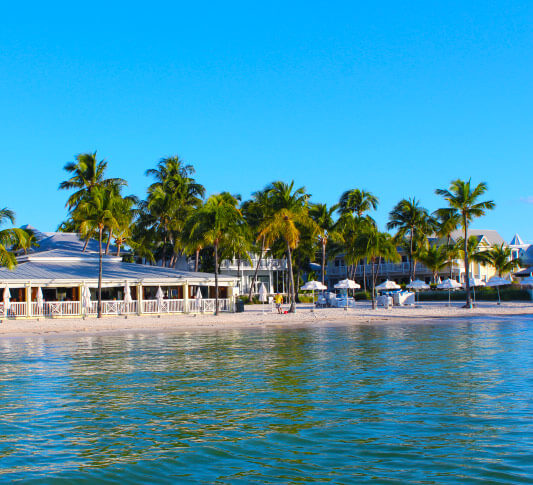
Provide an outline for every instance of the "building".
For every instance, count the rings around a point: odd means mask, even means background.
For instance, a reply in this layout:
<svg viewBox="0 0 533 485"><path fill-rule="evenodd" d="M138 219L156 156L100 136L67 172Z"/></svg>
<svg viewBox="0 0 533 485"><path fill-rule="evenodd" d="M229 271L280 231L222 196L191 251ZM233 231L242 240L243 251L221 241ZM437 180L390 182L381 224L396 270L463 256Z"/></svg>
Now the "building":
<svg viewBox="0 0 533 485"><path fill-rule="evenodd" d="M409 272L410 266L407 252L403 248L397 247L401 258L401 262L391 263L383 261L376 267L378 272L377 282L379 283L387 279L393 280L399 283L409 283ZM344 255L340 254L328 262L326 273L326 282L330 288L340 280L348 277L348 270L344 259ZM504 240L496 230L483 230L469 229L468 237L475 236L478 240L478 249L482 251L488 249L494 245L505 244ZM465 273L464 262L460 257L451 261L451 264L439 272L439 279L451 278L461 282L465 281ZM494 268L484 264L470 261L470 277L486 281L495 274ZM369 282L372 272L372 265L363 261L357 266L354 279L363 286L364 277ZM415 278L431 283L433 276L432 271L420 262L416 262L415 271ZM450 244L456 244L463 236L461 229L451 233ZM431 238L429 243L446 244L448 240Z"/></svg>
<svg viewBox="0 0 533 485"><path fill-rule="evenodd" d="M0 267L0 318L71 317L90 316L97 314L97 294L99 267L98 242L92 240L87 244L72 233L36 233L40 245L28 253L17 256L18 264L13 271ZM106 315L187 313L194 312L213 312L215 308L215 281L214 274L194 272L124 262L116 255L103 256L102 270L102 313ZM222 274L219 278L219 311L234 311L234 301L236 278Z"/></svg>

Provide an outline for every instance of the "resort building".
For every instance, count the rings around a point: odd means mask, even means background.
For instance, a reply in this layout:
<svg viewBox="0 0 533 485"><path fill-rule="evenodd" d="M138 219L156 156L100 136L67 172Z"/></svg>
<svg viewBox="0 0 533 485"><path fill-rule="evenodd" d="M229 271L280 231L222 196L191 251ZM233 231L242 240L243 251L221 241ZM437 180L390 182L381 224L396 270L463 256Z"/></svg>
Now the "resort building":
<svg viewBox="0 0 533 485"><path fill-rule="evenodd" d="M40 233L35 231L40 246L17 257L18 265L14 270L0 267L0 318L76 317L97 315L97 294L99 267L98 242L91 240L87 244L74 233ZM106 315L191 313L198 312L215 312L215 274L193 272L124 262L116 255L103 256L102 289L102 313ZM234 301L236 278L226 275L219 275L219 311L234 311Z"/></svg>
<svg viewBox="0 0 533 485"><path fill-rule="evenodd" d="M378 283L390 279L400 283L408 283L410 266L407 252L403 248L397 247L401 258L401 262L393 263L382 261L376 268L378 272ZM333 287L338 281L347 278L348 272L343 253L328 261L326 273L326 282L329 287ZM478 241L478 250L483 251L494 245L505 244L504 240L496 230L483 230L469 229L468 237L474 236ZM455 258L450 265L439 272L439 279L451 278L461 282L465 281L465 274L464 261L460 258ZM495 275L495 270L490 265L470 261L470 277L486 281ZM369 281L372 271L372 264L362 261L356 268L354 279L362 285L365 277ZM433 275L432 271L420 262L416 262L415 271L415 278L431 283ZM462 231L458 230L451 233L450 244L456 244L462 237ZM446 239L440 239L430 238L430 243L447 244Z"/></svg>

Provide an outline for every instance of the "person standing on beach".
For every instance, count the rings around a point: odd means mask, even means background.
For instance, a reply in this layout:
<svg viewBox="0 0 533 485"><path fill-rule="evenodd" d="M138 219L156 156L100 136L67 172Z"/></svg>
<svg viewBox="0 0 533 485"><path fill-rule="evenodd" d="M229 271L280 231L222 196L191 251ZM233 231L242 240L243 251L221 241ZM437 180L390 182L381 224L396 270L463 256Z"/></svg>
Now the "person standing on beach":
<svg viewBox="0 0 533 485"><path fill-rule="evenodd" d="M276 305L276 308L278 312L278 314L281 314L282 312L283 296L279 293L277 293L274 300Z"/></svg>

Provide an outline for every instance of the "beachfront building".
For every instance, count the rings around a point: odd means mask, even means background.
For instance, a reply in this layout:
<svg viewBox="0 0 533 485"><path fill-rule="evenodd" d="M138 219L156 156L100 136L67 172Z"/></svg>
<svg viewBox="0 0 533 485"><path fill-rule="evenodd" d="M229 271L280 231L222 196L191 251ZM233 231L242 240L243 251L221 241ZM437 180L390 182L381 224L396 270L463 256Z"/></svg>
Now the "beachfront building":
<svg viewBox="0 0 533 485"><path fill-rule="evenodd" d="M407 252L403 248L397 247L401 258L401 262L391 263L383 261L376 267L378 271L378 283L389 279L401 283L408 283L410 266ZM326 276L327 283L330 288L340 280L347 278L350 269L346 266L344 255L340 254L328 262ZM495 245L505 244L504 240L496 230L483 230L469 229L468 236L474 236L478 241L478 251L484 251ZM438 275L440 279L452 278L460 282L465 282L465 270L463 258L456 258L451 261L449 265L440 271ZM491 265L470 261L470 277L486 281L496 274ZM354 279L363 286L365 275L368 283L372 272L372 265L364 260L356 267ZM432 282L433 272L420 262L416 262L415 271L415 278L423 280L428 283ZM462 231L458 230L451 233L450 244L456 244L462 237ZM446 244L448 240L431 238L429 243Z"/></svg>
<svg viewBox="0 0 533 485"><path fill-rule="evenodd" d="M260 261L258 256L254 254L250 254L250 261L246 259L241 259L223 260L220 265L220 273L237 279L237 283L238 291L242 294L247 294L252 287L252 294L258 294L261 284L264 284L268 293L280 292L285 293L287 286L286 278L287 276L287 264L286 259L278 259L270 256L269 251L266 251ZM257 268L257 276L254 285L254 277Z"/></svg>
<svg viewBox="0 0 533 485"><path fill-rule="evenodd" d="M74 317L97 315L97 295L99 266L98 243L92 240L87 244L73 233L38 233L39 247L17 257L18 265L13 271L0 267L0 318ZM128 315L215 312L215 274L194 272L124 262L110 251L103 259L102 286L102 314L107 315ZM219 278L219 311L233 312L236 278L222 274Z"/></svg>

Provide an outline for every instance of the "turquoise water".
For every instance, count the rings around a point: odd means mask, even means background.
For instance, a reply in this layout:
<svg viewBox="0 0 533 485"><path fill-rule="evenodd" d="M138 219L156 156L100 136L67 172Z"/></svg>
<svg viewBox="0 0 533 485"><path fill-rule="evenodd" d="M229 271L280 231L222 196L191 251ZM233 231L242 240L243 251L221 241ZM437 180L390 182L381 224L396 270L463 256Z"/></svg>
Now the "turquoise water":
<svg viewBox="0 0 533 485"><path fill-rule="evenodd" d="M532 396L533 382L533 317L502 318L420 324L284 329L268 328L180 333L14 339L0 339L0 480L45 483L77 482L240 483L531 483L533 479Z"/></svg>

